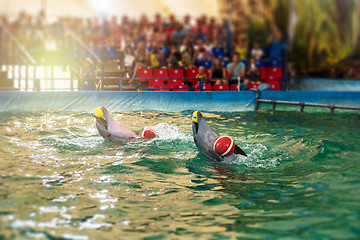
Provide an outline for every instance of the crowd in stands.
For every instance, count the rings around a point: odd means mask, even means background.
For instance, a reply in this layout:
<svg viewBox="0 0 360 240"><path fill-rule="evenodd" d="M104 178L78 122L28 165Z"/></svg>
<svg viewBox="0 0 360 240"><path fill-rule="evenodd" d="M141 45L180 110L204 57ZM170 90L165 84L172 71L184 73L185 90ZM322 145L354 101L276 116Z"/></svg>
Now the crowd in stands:
<svg viewBox="0 0 360 240"><path fill-rule="evenodd" d="M145 74L150 79L157 77L155 72L163 71L166 77L171 77L171 69L177 69L183 73L176 77L188 78L173 86L182 88L197 89L203 85L204 89L231 89L247 90L253 88L257 88L261 83L270 84L272 89L279 90L283 67L282 61L286 46L281 33L276 33L269 40L266 46L262 45L258 42L253 42L249 47L246 36L236 36L232 46L228 46L228 32L223 22L219 22L215 18L204 15L194 20L188 14L179 20L173 14L165 18L157 13L151 21L145 14L137 21L124 16L119 19L113 16L103 25L99 18L86 19L69 17L61 17L52 23L47 23L45 14L41 12L34 17L22 11L14 21L9 22L6 16L1 16L1 25L13 33L28 50L35 55L45 50L61 51L65 49L71 49L68 40L69 30L73 33L87 45L100 49L104 46L111 46L123 53L125 66L129 72L129 86L138 86L140 82L143 87L150 87L150 80L144 81L144 71L151 72L150 76ZM160 84L158 88L167 88L164 84ZM200 84L199 79L203 79Z"/></svg>

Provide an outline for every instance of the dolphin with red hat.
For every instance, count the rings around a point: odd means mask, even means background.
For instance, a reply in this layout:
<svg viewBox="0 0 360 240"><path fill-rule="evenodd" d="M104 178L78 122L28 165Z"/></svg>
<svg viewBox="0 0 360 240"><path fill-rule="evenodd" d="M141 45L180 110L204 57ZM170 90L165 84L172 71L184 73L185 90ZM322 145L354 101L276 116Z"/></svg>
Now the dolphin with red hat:
<svg viewBox="0 0 360 240"><path fill-rule="evenodd" d="M229 162L235 160L235 154L240 154L244 156L248 155L238 146L235 143L230 137L226 136L221 136L214 130L209 126L200 111L196 111L192 113L192 128L194 140L196 146L201 154L208 158L208 159L213 160L220 162L224 161Z"/></svg>
<svg viewBox="0 0 360 240"><path fill-rule="evenodd" d="M114 119L109 112L105 107L96 108L94 113L96 120L96 126L100 134L104 139L108 139L111 141L120 141L127 140L135 138L153 138L157 136L154 131L150 129L144 129L141 133L137 134L119 122Z"/></svg>

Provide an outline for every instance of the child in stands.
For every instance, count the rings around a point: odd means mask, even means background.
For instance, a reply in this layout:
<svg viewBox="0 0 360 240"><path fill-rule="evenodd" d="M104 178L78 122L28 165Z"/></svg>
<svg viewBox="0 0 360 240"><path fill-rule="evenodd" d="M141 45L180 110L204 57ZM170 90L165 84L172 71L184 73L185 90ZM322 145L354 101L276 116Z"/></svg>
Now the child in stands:
<svg viewBox="0 0 360 240"><path fill-rule="evenodd" d="M197 81L198 79L198 83L199 85L202 80L203 84L208 84L209 82L209 80L206 80L205 68L202 66L199 67L199 72L197 76L196 77Z"/></svg>

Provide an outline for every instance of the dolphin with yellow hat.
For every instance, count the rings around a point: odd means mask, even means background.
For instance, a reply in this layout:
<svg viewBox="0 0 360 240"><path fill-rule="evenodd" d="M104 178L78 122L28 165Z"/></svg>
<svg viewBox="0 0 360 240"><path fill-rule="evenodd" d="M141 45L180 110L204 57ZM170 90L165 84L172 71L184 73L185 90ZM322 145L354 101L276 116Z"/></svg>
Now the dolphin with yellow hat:
<svg viewBox="0 0 360 240"><path fill-rule="evenodd" d="M192 128L194 140L196 146L201 154L205 156L206 158L220 162L224 161L229 162L235 160L235 154L240 154L244 156L248 155L238 146L235 143L230 137L226 136L221 136L214 130L209 126L200 111L196 111L192 113Z"/></svg>
<svg viewBox="0 0 360 240"><path fill-rule="evenodd" d="M99 107L95 109L94 113L96 120L96 126L100 134L104 139L108 139L111 141L120 141L127 140L135 138L153 138L157 136L154 131L150 129L146 129L139 134L139 135L129 129L121 123L115 120L109 112L105 107Z"/></svg>

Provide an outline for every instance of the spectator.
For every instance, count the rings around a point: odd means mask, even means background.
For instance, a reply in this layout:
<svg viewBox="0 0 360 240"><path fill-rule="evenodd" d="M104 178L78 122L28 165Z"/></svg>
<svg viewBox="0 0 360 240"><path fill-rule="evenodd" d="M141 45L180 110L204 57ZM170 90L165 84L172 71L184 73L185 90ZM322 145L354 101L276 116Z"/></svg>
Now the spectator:
<svg viewBox="0 0 360 240"><path fill-rule="evenodd" d="M183 63L184 67L189 69L190 68L195 68L196 56L195 50L191 44L188 44L182 55Z"/></svg>
<svg viewBox="0 0 360 240"><path fill-rule="evenodd" d="M84 66L81 72L79 86L80 91L95 91L96 89L97 82L96 80L95 71L93 67L93 64L91 59L87 58L84 63Z"/></svg>
<svg viewBox="0 0 360 240"><path fill-rule="evenodd" d="M213 54L210 47L209 46L205 46L203 41L199 39L198 38L197 43L194 47L195 50L197 54L197 61L204 61L211 60L213 56Z"/></svg>
<svg viewBox="0 0 360 240"><path fill-rule="evenodd" d="M246 58L248 49L247 42L245 38L245 36L239 36L238 39L237 44L236 42L235 50L238 55L240 60L248 59Z"/></svg>
<svg viewBox="0 0 360 240"><path fill-rule="evenodd" d="M260 46L259 42L255 41L257 42L254 42L254 44L253 48L252 48L250 53L250 57L255 58L255 60L261 59L263 57L264 53L263 49Z"/></svg>
<svg viewBox="0 0 360 240"><path fill-rule="evenodd" d="M132 78L134 78L137 76L137 72L139 68L143 68L147 66L148 65L147 52L146 54L145 42L143 41L139 41L138 44L137 48L134 55L134 70ZM131 79L128 83L132 83Z"/></svg>
<svg viewBox="0 0 360 240"><path fill-rule="evenodd" d="M225 80L226 72L226 68L224 68L220 59L218 58L214 58L213 61L212 67L210 72L210 76L211 82L215 82L215 84L229 84L229 82L226 78Z"/></svg>
<svg viewBox="0 0 360 240"><path fill-rule="evenodd" d="M179 44L181 43L184 38L185 38L187 34L186 33L183 29L183 26L179 23L175 23L175 26L170 36L170 40L173 42L177 42Z"/></svg>
<svg viewBox="0 0 360 240"><path fill-rule="evenodd" d="M239 57L237 53L235 52L232 57L233 61L227 65L227 68L230 80L230 84L232 82L238 81L238 78L242 78L245 77L245 65L241 62L239 61Z"/></svg>
<svg viewBox="0 0 360 240"><path fill-rule="evenodd" d="M183 28L186 33L186 34L190 32L192 28L191 22L191 18L190 15L186 15L184 18L184 22L183 26L184 24Z"/></svg>
<svg viewBox="0 0 360 240"><path fill-rule="evenodd" d="M198 83L199 85L201 81L202 82L206 84L210 83L209 82L209 81L210 80L206 79L205 68L202 66L199 67L199 72L196 77L197 81L198 79ZM204 81L205 79L205 83Z"/></svg>
<svg viewBox="0 0 360 240"><path fill-rule="evenodd" d="M249 86L250 81L247 79L246 79L241 83L240 84L240 90L243 91L248 91L249 89L248 84Z"/></svg>
<svg viewBox="0 0 360 240"><path fill-rule="evenodd" d="M181 63L182 58L181 54L176 43L172 43L170 51L168 56L167 59L168 68L180 68L182 65L182 61Z"/></svg>
<svg viewBox="0 0 360 240"><path fill-rule="evenodd" d="M130 43L125 43L125 47L122 50L124 54L124 58L125 66L127 69L131 69L132 65L133 67L134 59L134 50L132 46L131 47Z"/></svg>
<svg viewBox="0 0 360 240"><path fill-rule="evenodd" d="M156 42L153 42L151 52L149 53L149 57L150 65L152 69L159 68L163 66L164 58L163 54L158 47Z"/></svg>
<svg viewBox="0 0 360 240"><path fill-rule="evenodd" d="M268 39L269 44L268 48L269 52L269 59L271 60L278 59L282 59L283 55L284 55L284 51L286 48L286 44L283 40L283 37L281 33L280 32L276 32L274 35L273 34L269 40Z"/></svg>
<svg viewBox="0 0 360 240"><path fill-rule="evenodd" d="M253 58L250 58L249 63L246 69L246 76L250 81L254 81L255 82L259 81L260 76L261 76L259 68L256 65L255 58L251 57Z"/></svg>

